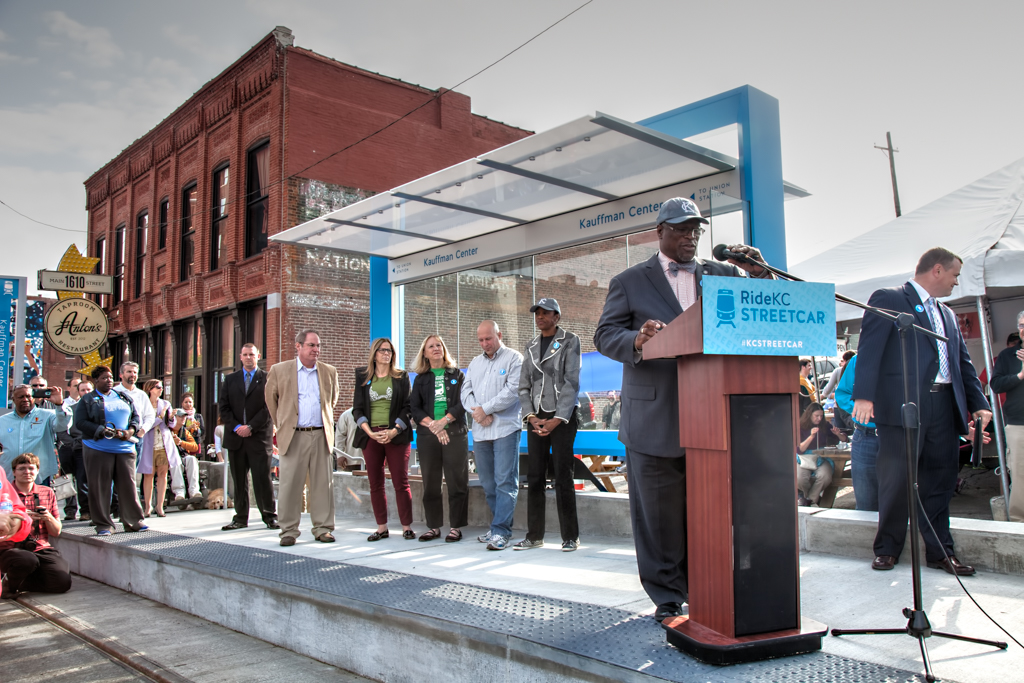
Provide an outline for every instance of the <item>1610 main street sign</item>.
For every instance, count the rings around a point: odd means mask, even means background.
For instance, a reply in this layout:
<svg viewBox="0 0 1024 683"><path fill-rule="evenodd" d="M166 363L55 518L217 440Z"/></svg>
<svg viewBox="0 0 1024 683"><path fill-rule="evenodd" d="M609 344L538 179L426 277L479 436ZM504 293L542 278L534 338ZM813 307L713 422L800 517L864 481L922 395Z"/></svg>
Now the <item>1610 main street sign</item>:
<svg viewBox="0 0 1024 683"><path fill-rule="evenodd" d="M98 274L61 271L39 270L38 275L38 290L55 291L78 292L92 294L111 294L113 290L113 276Z"/></svg>

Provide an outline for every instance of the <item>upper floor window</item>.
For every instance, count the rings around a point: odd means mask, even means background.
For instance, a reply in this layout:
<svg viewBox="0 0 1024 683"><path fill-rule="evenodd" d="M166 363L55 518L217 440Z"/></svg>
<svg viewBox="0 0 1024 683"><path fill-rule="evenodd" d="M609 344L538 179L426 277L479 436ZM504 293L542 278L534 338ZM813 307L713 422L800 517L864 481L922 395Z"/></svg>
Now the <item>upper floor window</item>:
<svg viewBox="0 0 1024 683"><path fill-rule="evenodd" d="M169 199L165 198L160 202L159 209L158 247L158 249L162 249L166 247L169 213Z"/></svg>
<svg viewBox="0 0 1024 683"><path fill-rule="evenodd" d="M135 261L135 268L134 275L135 279L134 288L134 298L140 298L144 290L144 283L146 274L145 267L145 258L147 249L148 231L148 211L144 211L138 215L136 224Z"/></svg>
<svg viewBox="0 0 1024 683"><path fill-rule="evenodd" d="M268 233L269 160L269 141L248 153L248 161L246 185L246 245L245 256L249 257L260 253L267 247Z"/></svg>
<svg viewBox="0 0 1024 683"><path fill-rule="evenodd" d="M179 280L184 281L191 277L195 272L195 230L194 219L198 194L197 185L193 184L183 190L181 209L181 230L180 267Z"/></svg>
<svg viewBox="0 0 1024 683"><path fill-rule="evenodd" d="M125 245L126 229L125 224L121 224L115 230L115 240L113 266L113 284L112 305L116 306L124 299L124 275L125 253Z"/></svg>
<svg viewBox="0 0 1024 683"><path fill-rule="evenodd" d="M226 234L227 228L228 206L230 202L229 179L229 167L224 166L213 174L212 195L211 230L211 247L210 270L216 270L228 261Z"/></svg>

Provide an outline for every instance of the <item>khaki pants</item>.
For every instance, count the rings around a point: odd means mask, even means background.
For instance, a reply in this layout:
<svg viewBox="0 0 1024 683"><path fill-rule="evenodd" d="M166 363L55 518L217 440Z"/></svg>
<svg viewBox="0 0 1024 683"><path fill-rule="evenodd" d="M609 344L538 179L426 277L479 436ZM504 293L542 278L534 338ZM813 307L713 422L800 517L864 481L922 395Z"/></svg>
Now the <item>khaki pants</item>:
<svg viewBox="0 0 1024 683"><path fill-rule="evenodd" d="M322 430L295 432L287 450L280 458L279 472L278 519L281 528L280 537L299 538L299 526L303 505L303 493L308 481L308 495L307 504L312 524L312 534L315 539L325 533L334 531L335 525L335 512L332 459Z"/></svg>
<svg viewBox="0 0 1024 683"><path fill-rule="evenodd" d="M1011 480L1010 494L1008 504L1008 517L1011 522L1024 522L1024 425L1005 425L1007 457L1007 464Z"/></svg>

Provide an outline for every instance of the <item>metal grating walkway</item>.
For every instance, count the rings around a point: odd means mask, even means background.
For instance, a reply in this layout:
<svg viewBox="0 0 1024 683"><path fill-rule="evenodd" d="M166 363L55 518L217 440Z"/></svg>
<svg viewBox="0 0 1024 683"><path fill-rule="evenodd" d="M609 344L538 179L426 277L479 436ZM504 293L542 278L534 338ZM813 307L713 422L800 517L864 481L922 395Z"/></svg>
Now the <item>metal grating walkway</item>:
<svg viewBox="0 0 1024 683"><path fill-rule="evenodd" d="M821 652L749 664L721 667L700 663L667 644L663 630L650 618L619 609L439 580L432 578L188 537L151 530L143 534L116 533L102 541L223 570L268 582L297 587L512 636L666 680L684 682L731 683L761 681L804 683L916 683L924 678L912 672ZM91 538L95 531L86 524L72 523L65 526L63 534Z"/></svg>

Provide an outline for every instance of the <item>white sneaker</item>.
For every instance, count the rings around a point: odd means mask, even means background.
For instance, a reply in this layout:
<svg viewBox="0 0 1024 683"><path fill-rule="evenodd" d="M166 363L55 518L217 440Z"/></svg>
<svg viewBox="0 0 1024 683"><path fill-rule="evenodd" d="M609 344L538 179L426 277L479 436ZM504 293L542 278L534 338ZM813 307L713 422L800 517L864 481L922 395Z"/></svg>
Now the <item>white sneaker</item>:
<svg viewBox="0 0 1024 683"><path fill-rule="evenodd" d="M496 551L504 550L510 542L512 536L507 536L495 535L487 546L487 550Z"/></svg>
<svg viewBox="0 0 1024 683"><path fill-rule="evenodd" d="M481 543L488 543L492 542L495 538L489 529L485 534L478 536L476 540Z"/></svg>

